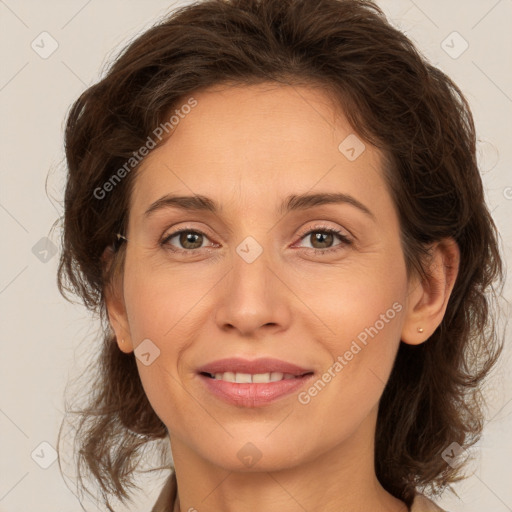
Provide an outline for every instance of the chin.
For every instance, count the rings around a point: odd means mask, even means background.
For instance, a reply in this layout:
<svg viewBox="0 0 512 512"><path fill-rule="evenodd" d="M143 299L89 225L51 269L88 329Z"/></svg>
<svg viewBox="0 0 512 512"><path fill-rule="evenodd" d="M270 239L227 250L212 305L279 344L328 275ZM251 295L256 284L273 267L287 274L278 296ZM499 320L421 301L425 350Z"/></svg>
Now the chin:
<svg viewBox="0 0 512 512"><path fill-rule="evenodd" d="M216 452L211 454L210 461L226 470L236 472L259 472L278 471L295 467L305 461L307 452L304 443L293 443L288 434L284 440L277 436L271 439L274 434L268 434L273 430L266 427L266 430L252 431L242 436L235 435L227 441L225 447L220 443L215 445Z"/></svg>

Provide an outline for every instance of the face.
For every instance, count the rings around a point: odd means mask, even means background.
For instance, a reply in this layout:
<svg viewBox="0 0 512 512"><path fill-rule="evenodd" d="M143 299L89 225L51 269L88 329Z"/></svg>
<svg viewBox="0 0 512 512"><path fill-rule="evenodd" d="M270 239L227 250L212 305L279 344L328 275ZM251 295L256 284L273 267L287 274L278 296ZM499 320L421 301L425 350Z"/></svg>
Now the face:
<svg viewBox="0 0 512 512"><path fill-rule="evenodd" d="M124 339L119 348L128 352L135 349L141 380L152 407L169 429L171 445L228 470L242 470L244 453L258 457L258 471L298 465L349 443L363 427L375 421L378 402L391 370L403 328L409 292L397 214L383 177L381 156L378 150L357 137L341 111L319 89L266 85L214 88L192 95L198 103L180 120L168 142L149 154L136 176L130 207L121 305L108 309ZM215 380L199 371L224 358L258 359L271 358L300 367L297 372L284 368L293 377L280 380L279 366L239 367L233 384L219 366ZM248 375L273 373L274 382L245 383ZM173 196L207 197L204 202L172 201ZM327 201L325 194L338 195L338 201Z"/></svg>

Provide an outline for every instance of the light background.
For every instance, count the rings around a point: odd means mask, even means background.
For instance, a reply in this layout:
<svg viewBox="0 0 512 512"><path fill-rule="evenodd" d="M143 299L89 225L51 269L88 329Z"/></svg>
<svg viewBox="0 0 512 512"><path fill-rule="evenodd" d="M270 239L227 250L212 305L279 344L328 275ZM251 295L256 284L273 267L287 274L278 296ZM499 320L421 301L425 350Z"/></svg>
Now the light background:
<svg viewBox="0 0 512 512"><path fill-rule="evenodd" d="M82 510L74 495L65 485L55 461L46 470L39 466L52 463L52 447L39 444L45 442L54 447L63 411L63 395L67 379L75 374L85 353L94 356L96 325L82 307L68 304L59 294L56 287L57 254L53 254L49 243L39 241L48 235L58 247L58 231L50 235L50 227L60 215L64 176L62 134L65 114L79 94L98 79L105 64L122 46L180 3L163 0L61 0L0 0L0 29L2 64L0 71L0 226L2 235L0 276L1 340L0 375L0 512L72 512ZM512 172L512 129L512 0L382 0L378 2L396 25L415 41L423 54L458 83L471 104L479 137L478 151L488 202L501 233L504 253L509 264L512 257ZM460 498L446 493L438 503L451 512L512 512L512 494L510 462L512 451L512 396L510 332L506 352L492 384L490 411L483 438L479 444L473 477L455 487ZM148 489L147 503L136 510L148 510L159 488L155 481ZM53 38L59 46L47 59L39 55L52 50ZM508 282L504 294L510 300L511 288ZM48 176L48 196L44 189ZM466 40L469 47L462 54Z"/></svg>

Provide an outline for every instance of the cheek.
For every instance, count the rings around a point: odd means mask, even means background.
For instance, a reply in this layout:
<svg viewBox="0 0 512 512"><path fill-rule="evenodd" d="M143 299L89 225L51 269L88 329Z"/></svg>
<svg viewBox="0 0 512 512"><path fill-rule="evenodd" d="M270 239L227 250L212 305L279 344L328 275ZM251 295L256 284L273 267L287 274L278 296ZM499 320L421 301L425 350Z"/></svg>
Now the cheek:
<svg viewBox="0 0 512 512"><path fill-rule="evenodd" d="M384 294L364 301L364 297L355 298L349 303L341 305L337 316L332 316L331 320L337 319L333 326L338 336L331 336L327 343L324 338L323 344L332 358L316 382L299 397L312 416L318 418L321 426L318 435L327 444L340 438L348 439L365 419L377 406L391 372L399 344L403 309L399 301L393 301L391 294ZM349 314L342 310L344 306L351 310Z"/></svg>
<svg viewBox="0 0 512 512"><path fill-rule="evenodd" d="M131 334L135 346L144 339L149 338L159 345L172 341L172 345L176 347L180 337L176 334L183 330L195 312L195 306L199 303L206 290L201 284L201 279L198 279L189 272L180 272L161 263L153 266L148 258L144 259L143 255L135 255L126 261L124 285L124 292L126 307Z"/></svg>
<svg viewBox="0 0 512 512"><path fill-rule="evenodd" d="M158 279L155 273L132 267L132 273L127 272L124 285L125 299L131 338L134 346L139 374L145 393L154 411L165 424L169 425L169 418L173 418L175 429L186 417L189 404L183 400L179 374L178 370L182 354L188 345L190 336L186 335L188 320L187 313L191 308L176 280L162 275ZM147 363L141 355L146 352L150 354ZM180 415L175 414L177 404L179 404ZM143 346L147 347L142 351Z"/></svg>
<svg viewBox="0 0 512 512"><path fill-rule="evenodd" d="M380 252L366 259L360 258L353 264L349 264L328 276L317 274L312 279L306 276L296 283L297 295L302 296L323 324L322 335L323 344L327 344L333 357L341 354L350 348L351 341L359 338L362 343L374 338L382 341L374 348L385 350L391 340L395 346L401 331L402 317L407 290L407 281L405 267L399 256L390 255L386 260Z"/></svg>
<svg viewBox="0 0 512 512"><path fill-rule="evenodd" d="M386 259L381 256L358 267L352 267L349 272L342 272L332 281L327 281L322 294L309 295L314 302L311 307L329 328L324 330L318 341L327 350L333 362L324 369L324 381L329 381L324 392L326 401L332 404L332 415L338 419L338 424L345 422L347 417L362 419L378 401L389 377L400 341L407 288L405 266L398 256Z"/></svg>
<svg viewBox="0 0 512 512"><path fill-rule="evenodd" d="M124 295L130 334L136 355L142 353L142 347L148 347L151 364L145 365L142 357L136 359L142 383L149 400L158 414L172 403L179 401L179 392L175 392L182 377L179 373L182 356L197 337L198 328L202 324L196 319L204 317L204 295L210 286L197 275L192 280L189 272L176 272L162 266L152 266L136 255L131 257L127 256L125 264Z"/></svg>

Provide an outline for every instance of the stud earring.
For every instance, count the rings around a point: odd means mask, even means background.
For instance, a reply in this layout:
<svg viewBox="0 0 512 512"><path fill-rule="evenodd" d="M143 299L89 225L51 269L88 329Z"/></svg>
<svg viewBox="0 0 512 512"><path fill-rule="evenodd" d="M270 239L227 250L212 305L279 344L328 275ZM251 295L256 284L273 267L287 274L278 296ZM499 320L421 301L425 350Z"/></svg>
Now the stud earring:
<svg viewBox="0 0 512 512"><path fill-rule="evenodd" d="M423 332L423 328L419 327L418 326L417 330L420 334L421 333Z"/></svg>

